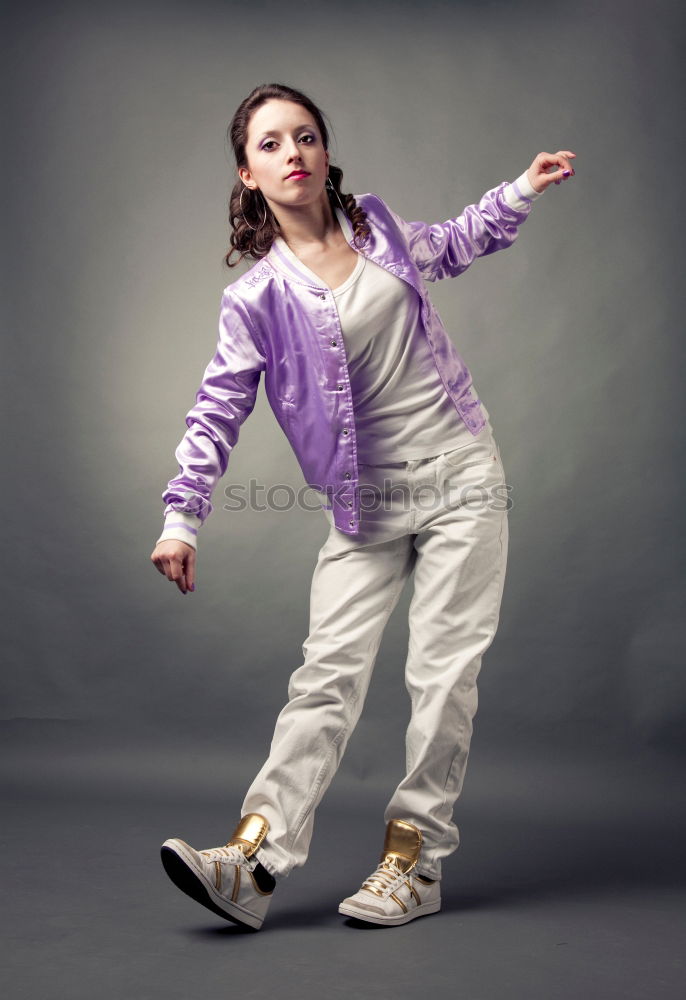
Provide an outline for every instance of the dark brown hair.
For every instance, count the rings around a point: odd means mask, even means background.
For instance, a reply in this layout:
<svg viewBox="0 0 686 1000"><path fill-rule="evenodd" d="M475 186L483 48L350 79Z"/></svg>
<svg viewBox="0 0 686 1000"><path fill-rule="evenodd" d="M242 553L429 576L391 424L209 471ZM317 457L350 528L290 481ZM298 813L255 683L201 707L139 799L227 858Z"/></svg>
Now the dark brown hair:
<svg viewBox="0 0 686 1000"><path fill-rule="evenodd" d="M232 229L230 238L231 248L223 259L228 267L235 267L245 256L258 261L268 253L278 232L278 225L265 199L259 191L247 188L239 178L233 188L229 198L229 223ZM259 85L242 101L235 113L228 130L228 137L232 145L237 168L247 167L246 147L248 126L254 112L268 100L280 99L298 103L308 110L317 124L325 150L328 150L329 136L322 111L303 93L281 83ZM342 169L329 164L329 177L334 189L326 188L332 208L340 203L353 228L355 242L359 245L371 234L364 209L357 204L353 195L341 193ZM240 257L232 263L231 257L235 251Z"/></svg>

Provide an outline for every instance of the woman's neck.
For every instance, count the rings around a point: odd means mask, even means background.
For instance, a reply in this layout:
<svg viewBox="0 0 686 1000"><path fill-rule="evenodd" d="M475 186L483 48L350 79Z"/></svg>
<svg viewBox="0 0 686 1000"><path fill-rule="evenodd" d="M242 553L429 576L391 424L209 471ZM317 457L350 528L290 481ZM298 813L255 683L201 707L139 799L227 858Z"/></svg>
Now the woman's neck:
<svg viewBox="0 0 686 1000"><path fill-rule="evenodd" d="M321 200L310 205L294 207L278 206L278 213L273 210L278 226L278 233L294 253L303 250L327 249L336 247L340 242L341 232L340 226L325 192Z"/></svg>

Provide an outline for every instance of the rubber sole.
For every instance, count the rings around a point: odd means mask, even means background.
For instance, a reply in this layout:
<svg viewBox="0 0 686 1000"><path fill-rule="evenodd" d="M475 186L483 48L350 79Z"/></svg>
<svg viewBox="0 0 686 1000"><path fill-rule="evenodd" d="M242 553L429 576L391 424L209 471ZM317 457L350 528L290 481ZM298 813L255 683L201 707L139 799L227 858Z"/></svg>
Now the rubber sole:
<svg viewBox="0 0 686 1000"><path fill-rule="evenodd" d="M338 909L339 913L363 922L384 926L394 926L404 924L416 918L440 911L441 903L440 899L431 903L422 904L414 909L396 917L375 915L367 911L355 909L354 905L341 903Z"/></svg>
<svg viewBox="0 0 686 1000"><path fill-rule="evenodd" d="M225 910L214 901L203 881L174 849L162 846L161 851L161 859L165 871L173 883L184 893L219 916L234 923L252 930L260 930L263 921L258 922L258 918L253 917L251 922L249 917L243 916L239 910L231 911Z"/></svg>

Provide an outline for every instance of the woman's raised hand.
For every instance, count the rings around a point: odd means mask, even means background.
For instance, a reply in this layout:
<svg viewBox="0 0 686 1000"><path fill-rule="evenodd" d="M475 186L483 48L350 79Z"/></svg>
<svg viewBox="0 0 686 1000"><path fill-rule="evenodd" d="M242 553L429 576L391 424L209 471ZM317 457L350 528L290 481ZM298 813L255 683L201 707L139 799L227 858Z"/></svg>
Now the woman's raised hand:
<svg viewBox="0 0 686 1000"><path fill-rule="evenodd" d="M174 582L182 593L195 590L196 549L182 541L174 539L168 539L158 543L152 553L150 558L160 573L166 576L170 582Z"/></svg>
<svg viewBox="0 0 686 1000"><path fill-rule="evenodd" d="M575 174L570 158L574 158L576 154L568 150L560 150L555 153L541 152L535 158L527 171L527 175L532 186L537 192L542 192L552 183L559 184ZM550 172L550 167L558 168Z"/></svg>

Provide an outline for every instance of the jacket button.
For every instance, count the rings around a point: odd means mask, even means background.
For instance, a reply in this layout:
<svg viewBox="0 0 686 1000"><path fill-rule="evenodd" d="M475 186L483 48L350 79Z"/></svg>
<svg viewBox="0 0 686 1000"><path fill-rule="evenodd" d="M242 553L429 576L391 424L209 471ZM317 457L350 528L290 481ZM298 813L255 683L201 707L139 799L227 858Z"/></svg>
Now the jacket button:
<svg viewBox="0 0 686 1000"><path fill-rule="evenodd" d="M338 383L337 388L340 392L341 391L344 389L343 385L339 384Z"/></svg>
<svg viewBox="0 0 686 1000"><path fill-rule="evenodd" d="M351 527L354 526L354 520L350 520L349 523L349 524Z"/></svg>
<svg viewBox="0 0 686 1000"><path fill-rule="evenodd" d="M345 428L342 431L343 435L348 435L349 431L349 429Z"/></svg>
<svg viewBox="0 0 686 1000"><path fill-rule="evenodd" d="M319 297L322 299L324 299L326 298L326 294L325 293L321 293Z"/></svg>
<svg viewBox="0 0 686 1000"><path fill-rule="evenodd" d="M351 478L351 474L350 472L346 472L344 476L345 479L349 479Z"/></svg>
<svg viewBox="0 0 686 1000"><path fill-rule="evenodd" d="M337 341L335 340L331 340L330 342L333 347L337 346Z"/></svg>

